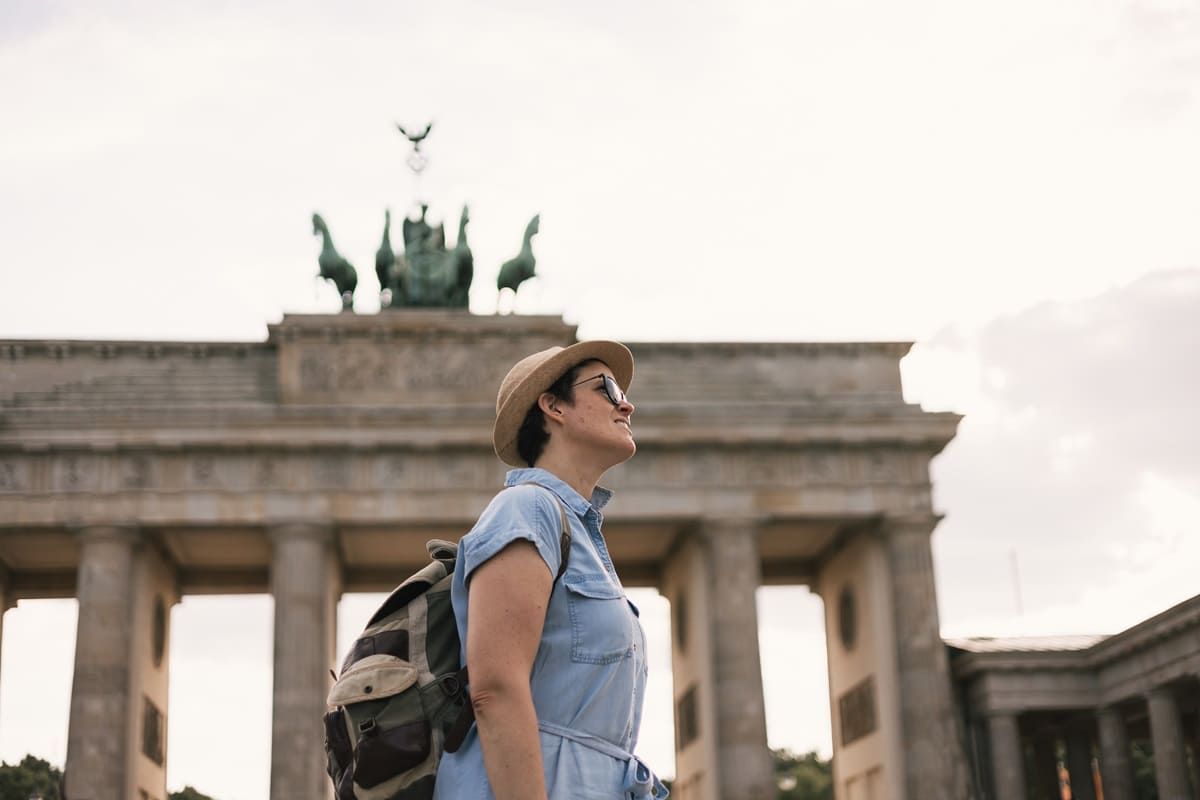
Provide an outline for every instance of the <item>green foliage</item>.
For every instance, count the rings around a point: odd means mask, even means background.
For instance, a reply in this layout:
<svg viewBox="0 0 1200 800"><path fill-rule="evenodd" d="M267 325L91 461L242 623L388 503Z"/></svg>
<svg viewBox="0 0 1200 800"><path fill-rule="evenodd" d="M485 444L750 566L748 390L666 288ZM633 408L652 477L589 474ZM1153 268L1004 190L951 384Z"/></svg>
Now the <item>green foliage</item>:
<svg viewBox="0 0 1200 800"><path fill-rule="evenodd" d="M10 765L6 763L0 763L0 800L28 800L32 797L39 796L46 800L61 800L59 789L62 776L61 771L43 760L31 755L26 755L19 764Z"/></svg>
<svg viewBox="0 0 1200 800"><path fill-rule="evenodd" d="M833 800L832 773L832 761L823 759L814 751L801 755L796 754L786 749L772 750L778 800Z"/></svg>
<svg viewBox="0 0 1200 800"><path fill-rule="evenodd" d="M1137 800L1158 800L1158 796L1152 750L1148 741L1134 741L1131 747L1132 764L1134 776L1134 787Z"/></svg>

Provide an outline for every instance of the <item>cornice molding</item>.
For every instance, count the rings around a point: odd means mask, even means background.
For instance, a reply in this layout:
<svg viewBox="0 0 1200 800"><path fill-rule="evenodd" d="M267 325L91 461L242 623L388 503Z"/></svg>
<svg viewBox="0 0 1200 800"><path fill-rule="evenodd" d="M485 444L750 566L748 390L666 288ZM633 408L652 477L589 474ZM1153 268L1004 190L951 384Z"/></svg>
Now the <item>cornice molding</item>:
<svg viewBox="0 0 1200 800"><path fill-rule="evenodd" d="M1133 656L1200 625L1200 594L1132 627L1082 650L1046 652L1007 651L980 653L958 651L952 660L952 670L957 678L966 678L989 672L1033 672L1037 671L1097 673L1128 657Z"/></svg>
<svg viewBox="0 0 1200 800"><path fill-rule="evenodd" d="M265 342L146 341L130 340L60 340L0 339L0 361L17 361L35 357L50 358L61 361L77 358L100 359L111 359L130 356L147 360L159 360L172 357L202 358L221 357L243 358L255 354L267 354L274 348Z"/></svg>

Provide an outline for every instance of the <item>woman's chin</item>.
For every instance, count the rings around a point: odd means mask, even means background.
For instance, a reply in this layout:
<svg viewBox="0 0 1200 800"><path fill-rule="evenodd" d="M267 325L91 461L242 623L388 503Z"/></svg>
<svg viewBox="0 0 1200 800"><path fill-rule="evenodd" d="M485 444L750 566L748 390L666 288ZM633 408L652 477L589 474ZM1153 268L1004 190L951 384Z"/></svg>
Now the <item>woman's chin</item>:
<svg viewBox="0 0 1200 800"><path fill-rule="evenodd" d="M631 435L619 459L616 463L622 463L633 457L637 449L636 443Z"/></svg>

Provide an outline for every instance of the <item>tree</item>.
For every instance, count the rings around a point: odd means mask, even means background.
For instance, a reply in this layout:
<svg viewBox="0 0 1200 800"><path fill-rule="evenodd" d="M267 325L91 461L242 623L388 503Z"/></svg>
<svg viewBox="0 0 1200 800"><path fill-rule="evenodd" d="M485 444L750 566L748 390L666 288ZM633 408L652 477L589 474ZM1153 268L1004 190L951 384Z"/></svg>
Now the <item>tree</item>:
<svg viewBox="0 0 1200 800"><path fill-rule="evenodd" d="M26 755L19 764L10 765L0 761L0 800L28 800L32 797L40 797L44 800L61 800L59 789L63 773L44 760L31 755Z"/></svg>
<svg viewBox="0 0 1200 800"><path fill-rule="evenodd" d="M173 792L168 795L168 800L214 800L213 798L200 792L189 785L177 792Z"/></svg>
<svg viewBox="0 0 1200 800"><path fill-rule="evenodd" d="M1133 771L1135 795L1139 800L1157 800L1158 796L1152 748L1150 741L1134 741L1131 746L1131 756Z"/></svg>
<svg viewBox="0 0 1200 800"><path fill-rule="evenodd" d="M817 752L813 751L799 756L786 748L772 751L778 800L832 800L833 796L831 760L821 759Z"/></svg>

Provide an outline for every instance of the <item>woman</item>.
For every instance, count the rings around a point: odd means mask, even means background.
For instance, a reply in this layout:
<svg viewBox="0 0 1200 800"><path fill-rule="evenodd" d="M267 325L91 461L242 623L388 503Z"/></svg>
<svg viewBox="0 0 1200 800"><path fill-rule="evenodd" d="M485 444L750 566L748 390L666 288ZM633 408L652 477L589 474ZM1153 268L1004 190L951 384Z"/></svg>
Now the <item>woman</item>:
<svg viewBox="0 0 1200 800"><path fill-rule="evenodd" d="M476 723L459 750L442 758L434 796L440 800L465 798L613 800L666 797L667 791L646 766L631 754L637 741L646 676L645 643L636 608L626 599L601 533L601 510L612 494L596 484L606 470L630 458L636 449L629 420L635 408L624 396L634 372L632 354L617 342L592 341L540 351L515 364L500 386L493 437L497 455L512 466L505 485L461 543L452 588L452 599L468 670ZM571 533L566 569L559 577L563 549L561 535L564 517Z"/></svg>

